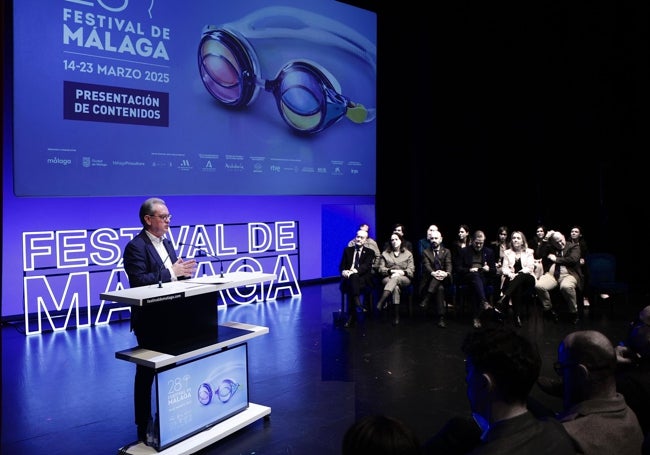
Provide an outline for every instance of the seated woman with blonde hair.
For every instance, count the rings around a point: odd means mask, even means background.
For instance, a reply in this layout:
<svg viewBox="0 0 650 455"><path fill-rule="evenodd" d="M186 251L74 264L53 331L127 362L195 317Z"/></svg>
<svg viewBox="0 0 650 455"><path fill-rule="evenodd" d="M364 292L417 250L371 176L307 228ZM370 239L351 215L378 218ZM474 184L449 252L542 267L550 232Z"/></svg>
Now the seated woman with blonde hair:
<svg viewBox="0 0 650 455"><path fill-rule="evenodd" d="M521 231L513 231L510 236L509 247L504 253L502 267L502 296L497 303L497 309L504 313L504 307L509 299L512 303L514 322L517 327L522 327L521 317L520 317L524 299L532 295L534 291L536 279L534 274L535 270L535 264L534 251L530 248L528 248L525 236Z"/></svg>

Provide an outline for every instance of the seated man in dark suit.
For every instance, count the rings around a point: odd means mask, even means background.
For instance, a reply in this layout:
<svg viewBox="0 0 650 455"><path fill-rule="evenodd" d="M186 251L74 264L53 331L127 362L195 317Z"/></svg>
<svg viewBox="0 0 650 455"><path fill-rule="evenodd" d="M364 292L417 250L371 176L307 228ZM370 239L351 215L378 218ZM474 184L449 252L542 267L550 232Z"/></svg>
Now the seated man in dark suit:
<svg viewBox="0 0 650 455"><path fill-rule="evenodd" d="M345 327L349 327L353 325L357 319L357 311L368 311L361 305L360 296L363 290L372 286L372 269L375 258L375 253L369 248L364 247L369 232L362 230L358 230L355 238L355 242L354 246L348 246L344 248L341 260L339 266L339 270L342 278L341 289L347 296L348 302L352 302L351 308L348 308L348 318L344 325Z"/></svg>
<svg viewBox="0 0 650 455"><path fill-rule="evenodd" d="M458 266L459 277L468 287L469 296L472 302L473 312L473 324L475 328L481 328L481 323L480 316L483 310L491 309L491 305L488 300L489 293L488 288L494 285L496 274L496 262L493 250L485 246L485 235L483 231L477 230L473 236L472 243L467 247L461 250Z"/></svg>
<svg viewBox="0 0 650 455"><path fill-rule="evenodd" d="M422 273L419 292L424 297L419 306L425 309L431 299L435 299L435 314L439 317L438 326L442 328L446 327L446 323L444 319L445 311L445 285L451 284L452 274L452 259L450 250L442 246L442 233L437 230L430 233L430 247L422 251Z"/></svg>

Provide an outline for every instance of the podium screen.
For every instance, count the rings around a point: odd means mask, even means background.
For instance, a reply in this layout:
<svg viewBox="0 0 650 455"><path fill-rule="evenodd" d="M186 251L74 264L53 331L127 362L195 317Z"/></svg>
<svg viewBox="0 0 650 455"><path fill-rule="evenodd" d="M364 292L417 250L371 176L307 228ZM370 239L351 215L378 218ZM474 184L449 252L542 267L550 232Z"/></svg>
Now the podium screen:
<svg viewBox="0 0 650 455"><path fill-rule="evenodd" d="M249 396L247 358L247 343L230 347L211 355L159 372L157 376L157 414L159 434L158 441L154 441L154 445L159 450L206 429L248 408L249 404Z"/></svg>

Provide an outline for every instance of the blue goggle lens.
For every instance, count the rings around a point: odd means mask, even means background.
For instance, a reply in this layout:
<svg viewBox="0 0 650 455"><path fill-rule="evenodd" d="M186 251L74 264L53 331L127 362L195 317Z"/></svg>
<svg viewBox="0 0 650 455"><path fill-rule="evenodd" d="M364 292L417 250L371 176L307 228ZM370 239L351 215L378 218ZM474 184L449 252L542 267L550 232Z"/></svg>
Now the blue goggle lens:
<svg viewBox="0 0 650 455"><path fill-rule="evenodd" d="M203 83L213 96L225 104L235 104L239 101L242 91L241 69L232 53L221 42L214 40L205 40L201 47L201 57L200 66Z"/></svg>

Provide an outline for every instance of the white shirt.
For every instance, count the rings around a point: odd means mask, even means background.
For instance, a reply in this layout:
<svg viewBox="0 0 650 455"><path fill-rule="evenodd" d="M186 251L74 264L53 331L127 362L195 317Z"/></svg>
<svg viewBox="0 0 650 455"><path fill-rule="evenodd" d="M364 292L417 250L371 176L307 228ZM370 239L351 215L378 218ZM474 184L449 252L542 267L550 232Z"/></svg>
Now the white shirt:
<svg viewBox="0 0 650 455"><path fill-rule="evenodd" d="M177 278L172 268L171 258L163 243L163 237L157 237L152 234L148 231L145 231L147 235L152 242L162 261L164 266L170 271L172 281L177 281Z"/></svg>

